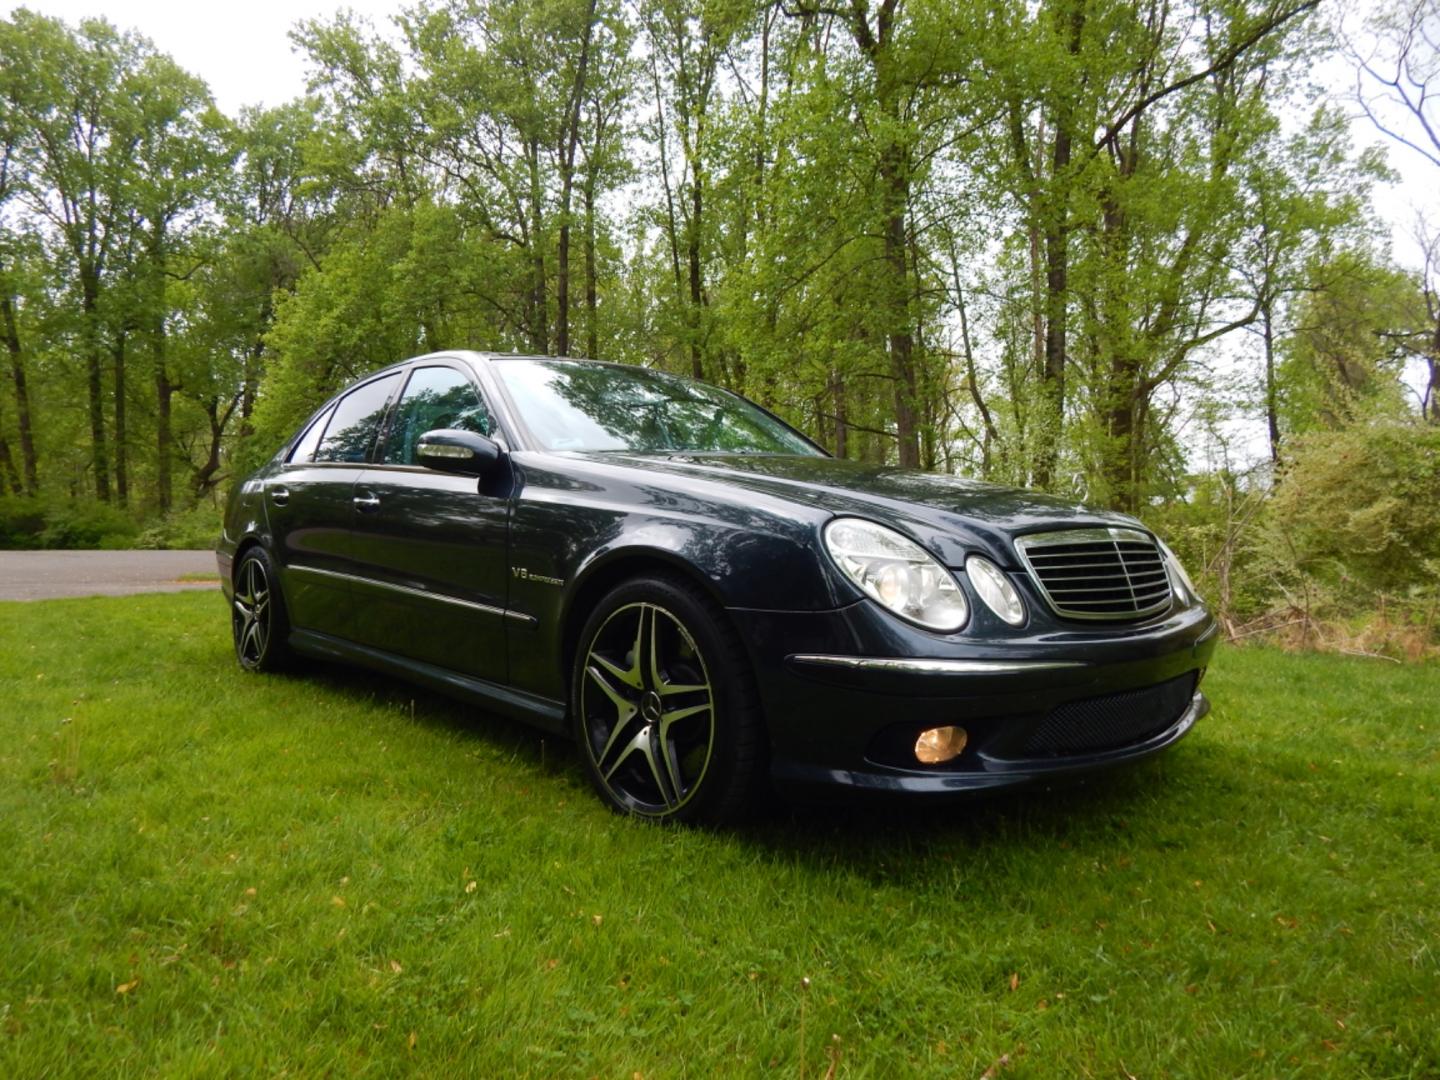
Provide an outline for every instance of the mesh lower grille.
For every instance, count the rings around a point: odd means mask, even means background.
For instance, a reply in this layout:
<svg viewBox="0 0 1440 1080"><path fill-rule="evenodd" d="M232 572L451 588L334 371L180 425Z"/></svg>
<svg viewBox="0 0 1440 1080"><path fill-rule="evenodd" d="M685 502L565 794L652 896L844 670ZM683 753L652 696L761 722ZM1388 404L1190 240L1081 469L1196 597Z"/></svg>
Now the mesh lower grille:
<svg viewBox="0 0 1440 1080"><path fill-rule="evenodd" d="M1193 698L1198 675L1192 672L1153 686L1067 703L1056 708L1028 735L1023 748L1026 754L1059 755L1111 749L1144 741L1168 728L1178 720Z"/></svg>

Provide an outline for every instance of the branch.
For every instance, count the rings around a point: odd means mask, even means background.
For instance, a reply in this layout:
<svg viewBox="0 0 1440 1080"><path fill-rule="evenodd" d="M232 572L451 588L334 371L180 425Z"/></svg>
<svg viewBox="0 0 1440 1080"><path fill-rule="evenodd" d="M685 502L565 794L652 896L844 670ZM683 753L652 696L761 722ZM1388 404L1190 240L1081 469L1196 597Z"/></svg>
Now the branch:
<svg viewBox="0 0 1440 1080"><path fill-rule="evenodd" d="M1092 149L1092 153L1099 153L1107 144L1111 144L1118 134L1133 119L1152 105L1169 96L1232 66L1242 55L1264 38L1297 16L1318 7L1319 0L1305 0L1300 5L1262 23L1239 41L1227 49L1206 68L1152 92L1133 105L1107 127Z"/></svg>

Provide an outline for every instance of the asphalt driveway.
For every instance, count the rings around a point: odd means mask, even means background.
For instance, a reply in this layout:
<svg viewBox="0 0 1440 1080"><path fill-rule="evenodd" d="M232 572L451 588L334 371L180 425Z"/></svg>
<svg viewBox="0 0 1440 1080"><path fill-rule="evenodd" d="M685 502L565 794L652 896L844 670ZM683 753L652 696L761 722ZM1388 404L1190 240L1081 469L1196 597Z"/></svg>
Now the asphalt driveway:
<svg viewBox="0 0 1440 1080"><path fill-rule="evenodd" d="M216 559L213 551L0 551L0 600L32 600L71 597L218 588ZM210 580L184 581L204 574Z"/></svg>

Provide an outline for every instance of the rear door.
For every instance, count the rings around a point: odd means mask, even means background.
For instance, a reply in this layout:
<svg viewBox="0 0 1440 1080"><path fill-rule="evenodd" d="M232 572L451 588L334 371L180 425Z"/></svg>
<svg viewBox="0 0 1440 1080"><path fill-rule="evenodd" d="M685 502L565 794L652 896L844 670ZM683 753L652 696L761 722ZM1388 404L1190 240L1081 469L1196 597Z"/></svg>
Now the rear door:
<svg viewBox="0 0 1440 1080"><path fill-rule="evenodd" d="M374 462L362 470L355 487L356 638L362 643L465 674L499 682L506 681L505 634L508 572L509 464L504 461L498 474L481 479L435 471L418 464L414 449L422 433L439 428L458 428L498 438L494 417L466 364L439 360L415 365L396 405Z"/></svg>
<svg viewBox="0 0 1440 1080"><path fill-rule="evenodd" d="M353 551L354 487L383 424L389 402L400 386L402 372L393 371L355 387L316 420L297 443L287 462L266 480L265 502L292 626L351 638L354 570Z"/></svg>

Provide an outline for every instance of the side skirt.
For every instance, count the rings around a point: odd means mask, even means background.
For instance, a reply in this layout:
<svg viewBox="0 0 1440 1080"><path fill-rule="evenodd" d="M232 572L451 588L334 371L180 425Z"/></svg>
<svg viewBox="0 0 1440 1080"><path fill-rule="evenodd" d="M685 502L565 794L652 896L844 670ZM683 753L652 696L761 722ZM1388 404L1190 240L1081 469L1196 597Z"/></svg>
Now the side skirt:
<svg viewBox="0 0 1440 1080"><path fill-rule="evenodd" d="M563 703L422 662L413 660L317 631L298 629L291 632L289 643L299 653L320 659L354 664L406 680L455 698L534 725L553 734L568 734Z"/></svg>

